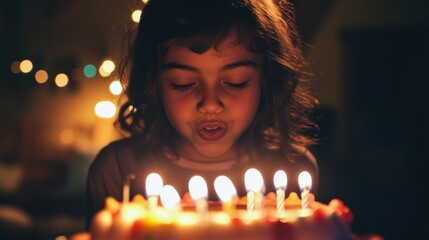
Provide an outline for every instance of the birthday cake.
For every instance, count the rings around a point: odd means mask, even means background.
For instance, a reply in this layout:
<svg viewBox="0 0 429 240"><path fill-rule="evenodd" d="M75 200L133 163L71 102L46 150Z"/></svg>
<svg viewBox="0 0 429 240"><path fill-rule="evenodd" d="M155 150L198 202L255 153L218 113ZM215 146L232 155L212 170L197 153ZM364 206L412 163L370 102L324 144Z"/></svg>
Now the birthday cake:
<svg viewBox="0 0 429 240"><path fill-rule="evenodd" d="M184 209L179 212L169 211L161 207L148 211L145 206L147 202L138 194L132 201L125 205L118 202L112 198L106 198L106 207L95 215L91 225L91 240L144 240L148 239L157 240L176 239L197 240L201 239L208 240L228 239L265 240L279 240L283 239L292 240L337 240L350 239L351 235L349 225L352 218L349 210L339 199L334 199L327 205L310 201L308 209L302 209L296 194L292 193L285 202L285 210L283 216L278 216L272 204L273 193L269 193L266 197L266 205L261 216L251 214L245 209L240 209L240 203L228 210L221 208L218 203L209 203L209 208L206 216L200 216L197 212Z"/></svg>
<svg viewBox="0 0 429 240"><path fill-rule="evenodd" d="M81 238L76 237L71 239L111 240L165 240L169 239L180 240L209 240L228 239L241 240L343 240L351 238L350 223L353 217L349 208L339 199L333 199L327 204L315 201L314 195L308 191L301 192L301 199L297 193L292 192L286 197L282 187L278 187L276 192L270 192L264 195L255 188L250 187L247 195L240 198L234 195L234 191L228 188L228 184L220 184L218 196L222 201L207 201L205 197L204 183L197 181L189 192L180 197L171 185L162 186L163 192L151 193L147 199L140 195L135 195L131 200L120 202L110 196L105 199L105 207L95 214L90 225L90 232Z"/></svg>

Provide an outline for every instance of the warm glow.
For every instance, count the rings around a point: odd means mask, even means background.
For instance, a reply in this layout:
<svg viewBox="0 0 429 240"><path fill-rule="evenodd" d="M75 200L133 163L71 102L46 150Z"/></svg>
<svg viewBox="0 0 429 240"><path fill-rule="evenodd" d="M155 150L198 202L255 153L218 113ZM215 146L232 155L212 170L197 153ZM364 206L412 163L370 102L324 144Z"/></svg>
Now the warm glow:
<svg viewBox="0 0 429 240"><path fill-rule="evenodd" d="M135 12L134 10L131 17L132 19L135 23L139 23L142 12L141 10L135 10Z"/></svg>
<svg viewBox="0 0 429 240"><path fill-rule="evenodd" d="M298 177L298 182L301 189L307 188L311 188L312 183L312 179L310 174L306 171L304 171L300 173Z"/></svg>
<svg viewBox="0 0 429 240"><path fill-rule="evenodd" d="M20 64L20 69L23 73L27 73L31 71L33 68L33 63L29 60L23 60Z"/></svg>
<svg viewBox="0 0 429 240"><path fill-rule="evenodd" d="M143 3L147 4L149 1L150 0L142 0Z"/></svg>
<svg viewBox="0 0 429 240"><path fill-rule="evenodd" d="M146 184L145 182L147 196L160 195L163 185L163 181L160 175L156 173L152 173L148 175L146 179Z"/></svg>
<svg viewBox="0 0 429 240"><path fill-rule="evenodd" d="M60 142L65 145L67 145L73 143L75 140L75 132L71 129L66 129L62 131L61 130L60 137Z"/></svg>
<svg viewBox="0 0 429 240"><path fill-rule="evenodd" d="M146 213L143 207L143 206L136 204L129 204L125 205L122 205L120 212L121 217L123 217L123 220L127 221L130 223L134 222L136 220L141 217L146 215Z"/></svg>
<svg viewBox="0 0 429 240"><path fill-rule="evenodd" d="M249 169L248 169L245 174L245 186L247 190L251 190L257 192L261 192L263 189L264 182L261 174L257 169L253 168Z"/></svg>
<svg viewBox="0 0 429 240"><path fill-rule="evenodd" d="M228 177L224 176L219 176L215 179L214 183L214 187L217 194L221 201L226 202L231 201L237 194L236 188L234 186L232 182Z"/></svg>
<svg viewBox="0 0 429 240"><path fill-rule="evenodd" d="M64 87L68 84L69 80L68 76L66 74L62 73L58 74L55 78L55 84L59 87Z"/></svg>
<svg viewBox="0 0 429 240"><path fill-rule="evenodd" d="M200 176L193 176L190 180L188 186L189 188L189 192L191 196L191 198L195 200L203 198L207 198L208 194L208 190L207 185L204 179Z"/></svg>
<svg viewBox="0 0 429 240"><path fill-rule="evenodd" d="M40 83L41 84L45 83L48 79L48 73L44 70L38 70L35 75L35 78L36 82Z"/></svg>
<svg viewBox="0 0 429 240"><path fill-rule="evenodd" d="M196 214L190 213L183 213L179 215L178 215L176 220L179 225L193 225L197 224L200 220Z"/></svg>
<svg viewBox="0 0 429 240"><path fill-rule="evenodd" d="M123 89L121 84L119 80L115 80L114 82L113 80L109 86L109 88L110 92L114 95L118 95L121 94Z"/></svg>
<svg viewBox="0 0 429 240"><path fill-rule="evenodd" d="M231 221L231 217L227 214L224 212L215 212L217 213L213 213L213 222L217 223L218 224L226 225L230 223Z"/></svg>
<svg viewBox="0 0 429 240"><path fill-rule="evenodd" d="M280 188L284 190L286 188L287 184L287 176L284 170L279 170L275 173L274 177L273 181L274 181L275 188Z"/></svg>
<svg viewBox="0 0 429 240"><path fill-rule="evenodd" d="M179 195L173 186L169 185L165 185L162 189L161 192L160 197L163 207L169 210L173 210L173 209L177 208L180 201L180 197Z"/></svg>
<svg viewBox="0 0 429 240"><path fill-rule="evenodd" d="M20 62L18 61L14 61L13 63L12 61L10 68L12 73L16 74L21 72L20 66Z"/></svg>
<svg viewBox="0 0 429 240"><path fill-rule="evenodd" d="M101 101L97 103L95 107L95 112L98 117L103 118L112 118L116 113L116 106L110 101Z"/></svg>
<svg viewBox="0 0 429 240"><path fill-rule="evenodd" d="M94 230L99 231L107 230L112 224L113 219L112 218L112 212L104 209L95 214L93 221Z"/></svg>

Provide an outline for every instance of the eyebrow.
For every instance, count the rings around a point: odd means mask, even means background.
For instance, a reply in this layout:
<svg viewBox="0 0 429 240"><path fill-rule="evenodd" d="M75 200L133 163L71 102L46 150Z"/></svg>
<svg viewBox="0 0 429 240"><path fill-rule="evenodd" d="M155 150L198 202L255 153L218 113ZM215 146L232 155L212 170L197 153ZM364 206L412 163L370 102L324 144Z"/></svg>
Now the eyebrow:
<svg viewBox="0 0 429 240"><path fill-rule="evenodd" d="M178 69L198 73L200 72L198 68L184 64L179 63L175 62L167 62L161 66L161 71L166 71L172 69ZM242 60L244 61L239 61L228 64L222 67L222 71L230 70L233 69L241 67L250 67L255 68L257 67L257 63L255 61L251 60Z"/></svg>

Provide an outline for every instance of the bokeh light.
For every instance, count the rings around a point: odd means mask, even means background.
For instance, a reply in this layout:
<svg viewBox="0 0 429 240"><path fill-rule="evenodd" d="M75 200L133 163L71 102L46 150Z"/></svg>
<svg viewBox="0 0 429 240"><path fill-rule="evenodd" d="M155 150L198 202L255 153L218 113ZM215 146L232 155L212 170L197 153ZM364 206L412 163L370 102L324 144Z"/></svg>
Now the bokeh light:
<svg viewBox="0 0 429 240"><path fill-rule="evenodd" d="M63 87L67 86L67 85L69 81L69 79L67 75L63 73L58 74L55 78L55 84L59 87Z"/></svg>
<svg viewBox="0 0 429 240"><path fill-rule="evenodd" d="M123 89L121 84L119 80L114 80L114 82L113 80L109 86L109 88L110 92L114 95L118 95L121 94Z"/></svg>
<svg viewBox="0 0 429 240"><path fill-rule="evenodd" d="M29 73L33 68L33 63L29 60L23 60L20 64L20 70L24 73Z"/></svg>
<svg viewBox="0 0 429 240"><path fill-rule="evenodd" d="M83 72L80 68L76 68L72 70L71 75L72 79L77 80L81 80L84 76Z"/></svg>
<svg viewBox="0 0 429 240"><path fill-rule="evenodd" d="M111 76L110 75L110 73L105 71L103 67L101 65L99 68L99 72L100 76L105 77Z"/></svg>
<svg viewBox="0 0 429 240"><path fill-rule="evenodd" d="M95 106L95 113L98 117L103 118L112 118L116 113L116 106L110 101L99 101Z"/></svg>
<svg viewBox="0 0 429 240"><path fill-rule="evenodd" d="M137 10L133 11L133 12L131 16L132 20L136 23L139 23L142 12L141 10Z"/></svg>
<svg viewBox="0 0 429 240"><path fill-rule="evenodd" d="M14 61L13 63L12 61L10 68L12 73L16 74L21 72L20 66L20 62L18 61Z"/></svg>
<svg viewBox="0 0 429 240"><path fill-rule="evenodd" d="M104 72L108 73L112 73L115 69L115 63L111 60L106 60L101 64L101 68L102 68Z"/></svg>
<svg viewBox="0 0 429 240"><path fill-rule="evenodd" d="M45 83L48 79L48 75L47 71L43 70L39 70L35 73L35 77L36 83L37 81L40 85L41 84Z"/></svg>
<svg viewBox="0 0 429 240"><path fill-rule="evenodd" d="M84 67L83 72L85 76L85 77L90 78L94 77L96 75L97 71L96 67L95 66L91 64L88 64Z"/></svg>

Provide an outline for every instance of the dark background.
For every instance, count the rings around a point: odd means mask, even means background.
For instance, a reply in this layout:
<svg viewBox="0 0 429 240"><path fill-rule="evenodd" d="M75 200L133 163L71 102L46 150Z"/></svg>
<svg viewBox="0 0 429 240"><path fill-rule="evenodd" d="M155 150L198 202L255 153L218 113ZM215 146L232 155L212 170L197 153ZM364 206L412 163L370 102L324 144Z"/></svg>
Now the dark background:
<svg viewBox="0 0 429 240"><path fill-rule="evenodd" d="M340 197L354 212L353 230L360 234L378 233L388 239L428 239L428 233L424 229L426 206L423 194L427 187L425 182L429 128L429 4L425 1L351 0L295 0L298 28L309 47L306 53L311 63L310 70L315 73L311 89L322 104L314 113L314 119L320 126L320 144L312 149L320 164L320 187L316 197L323 202ZM98 101L107 99L117 103L120 99L106 91L107 85L116 77L72 78L69 86L60 89L53 84L52 74L80 69L87 63L100 64L104 58L116 58L121 50L121 40L127 26L133 26L130 17L132 11L141 6L141 1L57 0L1 0L0 8L0 239L52 239L84 229L84 184L86 171L96 152L106 143L119 137L112 125L113 119L100 119L95 116L93 106ZM31 59L35 66L29 74L10 72L11 62ZM39 84L34 81L34 71L44 68L51 74L47 83ZM71 141L59 140L65 131L72 134Z"/></svg>

